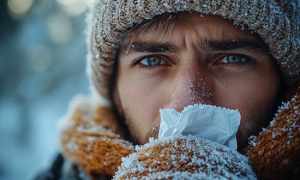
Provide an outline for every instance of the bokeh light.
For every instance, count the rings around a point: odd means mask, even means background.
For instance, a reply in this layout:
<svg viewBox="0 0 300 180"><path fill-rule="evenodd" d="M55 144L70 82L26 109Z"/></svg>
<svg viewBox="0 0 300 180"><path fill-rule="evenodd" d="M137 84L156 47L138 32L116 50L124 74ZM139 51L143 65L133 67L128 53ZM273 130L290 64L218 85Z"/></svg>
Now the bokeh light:
<svg viewBox="0 0 300 180"><path fill-rule="evenodd" d="M0 82L1 86L0 91L0 140L1 144L0 153L0 179L7 180L31 179L43 170L50 167L51 162L59 150L59 132L56 125L68 110L68 105L73 96L77 94L87 94L89 87L85 69L86 47L85 31L86 27L85 13L91 0L0 0Z"/></svg>
<svg viewBox="0 0 300 180"><path fill-rule="evenodd" d="M72 16L76 16L81 14L86 11L89 5L89 4L93 3L93 0L57 0L57 1L68 14Z"/></svg>
<svg viewBox="0 0 300 180"><path fill-rule="evenodd" d="M31 8L33 4L33 0L8 0L7 4L10 11L12 15L16 16L16 17L25 15Z"/></svg>
<svg viewBox="0 0 300 180"><path fill-rule="evenodd" d="M64 44L70 41L73 35L72 26L72 24L68 17L65 16L61 14L54 14L48 18L48 23L47 21L49 35L51 39L54 43L60 44Z"/></svg>
<svg viewBox="0 0 300 180"><path fill-rule="evenodd" d="M32 68L34 72L41 73L47 71L51 63L51 59L52 57L50 53L50 49L47 47L43 45L38 45L34 48L29 50L29 60Z"/></svg>

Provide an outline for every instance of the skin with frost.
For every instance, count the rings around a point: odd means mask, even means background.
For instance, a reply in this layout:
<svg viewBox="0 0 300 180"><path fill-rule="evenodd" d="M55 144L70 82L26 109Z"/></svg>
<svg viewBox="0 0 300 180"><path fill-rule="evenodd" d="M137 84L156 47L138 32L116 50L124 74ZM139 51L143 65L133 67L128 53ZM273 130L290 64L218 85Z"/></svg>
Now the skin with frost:
<svg viewBox="0 0 300 180"><path fill-rule="evenodd" d="M132 135L138 144L143 144L147 142L154 129L160 125L159 108L174 108L180 112L184 106L198 103L215 105L239 110L241 114L241 124L238 134L238 145L240 149L245 147L249 136L258 132L271 118L279 93L279 88L281 84L278 70L274 64L274 60L269 54L261 39L250 33L244 32L233 26L230 22L219 17L211 16L201 16L195 13L181 13L171 20L167 28L161 28L167 23L155 25L155 23L142 30L138 28L131 31L120 50L117 68L117 74L114 92L114 100L120 114L125 120Z"/></svg>

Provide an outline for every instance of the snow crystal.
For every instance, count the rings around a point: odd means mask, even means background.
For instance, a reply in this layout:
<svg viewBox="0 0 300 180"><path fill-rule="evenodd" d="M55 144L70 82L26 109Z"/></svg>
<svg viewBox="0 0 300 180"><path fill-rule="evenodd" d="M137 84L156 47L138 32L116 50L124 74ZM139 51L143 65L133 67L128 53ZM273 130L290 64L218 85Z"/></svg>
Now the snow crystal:
<svg viewBox="0 0 300 180"><path fill-rule="evenodd" d="M281 106L279 108L278 112L280 112L284 110L287 110L288 109L290 105L290 101L286 102L282 102ZM294 99L293 97L292 101Z"/></svg>
<svg viewBox="0 0 300 180"><path fill-rule="evenodd" d="M277 133L273 131L272 134L272 139L275 139L277 137Z"/></svg>

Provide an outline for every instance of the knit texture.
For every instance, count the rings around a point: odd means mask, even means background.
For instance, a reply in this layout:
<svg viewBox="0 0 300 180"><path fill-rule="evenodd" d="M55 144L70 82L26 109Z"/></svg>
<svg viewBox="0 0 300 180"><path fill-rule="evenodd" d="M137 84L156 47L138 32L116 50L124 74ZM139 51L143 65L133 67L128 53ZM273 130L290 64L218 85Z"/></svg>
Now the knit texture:
<svg viewBox="0 0 300 180"><path fill-rule="evenodd" d="M116 119L113 112L109 108L102 106L95 102L92 97L78 96L72 100L69 111L65 117L60 122L60 139L61 149L65 157L79 166L87 175L95 177L101 175L112 176L121 163L121 158L133 152L133 145L129 142L125 140L124 132Z"/></svg>
<svg viewBox="0 0 300 180"><path fill-rule="evenodd" d="M170 146L163 142L154 140L157 143L150 142L145 145L133 147L132 143L124 138L124 133L117 120L113 115L109 108L105 107L96 103L92 97L76 98L72 101L69 112L61 122L61 132L60 137L61 151L65 158L79 167L84 173L93 179L99 179L99 176L105 175L109 177L113 176L118 169L126 169L126 172L135 171L137 166L136 162L142 162L146 165L144 169L137 173L156 171L157 175L161 175L157 168L162 168L173 169L172 173L166 176L178 175L186 168L192 170L193 166L188 162L198 162L202 160L200 156L197 161L187 161L181 162L182 159L178 157L179 162L174 164L165 164L170 162L168 159L174 152ZM299 163L300 143L300 116L299 112L300 104L300 86L294 90L289 97L289 101L279 108L274 119L267 128L260 132L258 136L251 136L247 153L252 166L256 174L259 179L299 179L300 175ZM184 151L180 155L200 151L188 150L189 146L185 149L179 146L178 149ZM217 155L216 158L221 159L226 157L227 149L223 155ZM137 153L141 158L136 161L129 157L136 157ZM218 170L223 171L222 166L215 165ZM128 156L123 162L123 167L121 166L122 162L121 158ZM240 169L232 169L237 173ZM150 148L151 151L143 151ZM209 151L213 147L207 147ZM225 170L232 166L226 166ZM159 156L166 153L166 156ZM188 172L193 174L193 170ZM244 163L242 161L236 163ZM153 147L156 147L152 152ZM197 172L202 172L202 169Z"/></svg>
<svg viewBox="0 0 300 180"><path fill-rule="evenodd" d="M88 72L91 77L91 81L96 91L100 96L109 101L109 88L111 84L112 68L116 58L119 45L126 32L133 27L155 17L166 13L183 12L189 11L196 12L206 15L216 15L232 21L234 25L244 30L252 31L258 34L268 46L272 55L277 61L283 74L284 78L288 84L292 84L299 79L300 63L300 0L95 0L95 3L90 13L88 20L89 25L88 34Z"/></svg>

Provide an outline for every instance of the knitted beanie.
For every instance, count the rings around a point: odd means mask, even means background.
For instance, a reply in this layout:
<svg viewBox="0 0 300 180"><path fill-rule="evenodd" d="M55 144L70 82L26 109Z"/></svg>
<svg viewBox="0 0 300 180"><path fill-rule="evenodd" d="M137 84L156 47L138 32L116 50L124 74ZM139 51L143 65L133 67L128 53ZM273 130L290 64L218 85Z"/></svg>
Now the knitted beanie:
<svg viewBox="0 0 300 180"><path fill-rule="evenodd" d="M98 95L106 100L110 101L110 89L114 64L117 56L117 51L123 37L131 28L155 17L166 13L187 12L197 12L203 15L216 15L232 21L235 26L257 33L268 46L272 55L276 60L287 84L292 85L299 79L300 67L300 0L95 0L88 19L88 70L91 82Z"/></svg>

